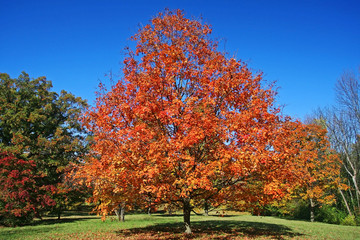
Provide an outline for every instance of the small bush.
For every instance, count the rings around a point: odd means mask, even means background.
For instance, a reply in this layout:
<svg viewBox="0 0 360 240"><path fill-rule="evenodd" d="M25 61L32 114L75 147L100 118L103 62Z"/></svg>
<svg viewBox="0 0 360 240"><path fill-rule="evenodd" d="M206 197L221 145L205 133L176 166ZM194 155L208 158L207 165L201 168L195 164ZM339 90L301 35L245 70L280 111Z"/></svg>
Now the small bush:
<svg viewBox="0 0 360 240"><path fill-rule="evenodd" d="M5 216L3 215L1 216L0 214L0 225L9 226L7 227L23 226L23 225L31 223L33 219L33 214L28 214L24 216L18 217L15 216L10 214L6 214Z"/></svg>
<svg viewBox="0 0 360 240"><path fill-rule="evenodd" d="M278 207L273 205L267 205L263 208L262 215L267 216L284 216L283 212L282 212L281 208Z"/></svg>
<svg viewBox="0 0 360 240"><path fill-rule="evenodd" d="M290 201L288 201L285 205L281 204L279 205L275 203L270 205L267 205L263 210L263 214L266 216L273 216L290 217L296 219L309 220L310 216L309 208L309 204L305 201L301 199L294 199Z"/></svg>
<svg viewBox="0 0 360 240"><path fill-rule="evenodd" d="M332 206L325 205L318 209L317 208L316 217L316 221L318 221L333 224L340 224L346 217L346 213Z"/></svg>
<svg viewBox="0 0 360 240"><path fill-rule="evenodd" d="M349 215L343 219L342 220L340 223L342 225L354 226L358 225L356 223L356 218L353 216Z"/></svg>

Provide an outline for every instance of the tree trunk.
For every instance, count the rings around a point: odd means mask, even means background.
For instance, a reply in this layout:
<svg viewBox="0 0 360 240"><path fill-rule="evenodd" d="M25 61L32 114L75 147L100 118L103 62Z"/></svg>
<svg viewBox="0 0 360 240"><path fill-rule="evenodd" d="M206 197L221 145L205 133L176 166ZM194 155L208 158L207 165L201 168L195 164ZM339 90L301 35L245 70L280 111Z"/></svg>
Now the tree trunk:
<svg viewBox="0 0 360 240"><path fill-rule="evenodd" d="M124 203L121 207L120 212L120 221L123 222L125 221L125 208Z"/></svg>
<svg viewBox="0 0 360 240"><path fill-rule="evenodd" d="M360 203L359 199L360 193L359 188L357 184L357 174L355 173L353 177L354 186L356 191L357 203L359 209L360 207Z"/></svg>
<svg viewBox="0 0 360 240"><path fill-rule="evenodd" d="M61 218L61 210L58 210L57 214L58 216L57 215L58 218L56 219L60 220Z"/></svg>
<svg viewBox="0 0 360 240"><path fill-rule="evenodd" d="M204 209L204 215L207 216L209 215L209 206L208 201L205 200Z"/></svg>
<svg viewBox="0 0 360 240"><path fill-rule="evenodd" d="M117 217L118 221L120 221L120 207L114 210Z"/></svg>
<svg viewBox="0 0 360 240"><path fill-rule="evenodd" d="M190 199L184 199L183 204L184 223L185 227L185 233L187 234L191 234L192 232L190 226L190 218L191 210Z"/></svg>
<svg viewBox="0 0 360 240"><path fill-rule="evenodd" d="M349 206L347 201L341 189L339 187L338 189L342 197L348 212L351 217L352 215L352 213Z"/></svg>
<svg viewBox="0 0 360 240"><path fill-rule="evenodd" d="M115 211L115 213L118 219L118 221L123 222L125 221L125 204L123 203L121 204L119 204L119 206Z"/></svg>
<svg viewBox="0 0 360 240"><path fill-rule="evenodd" d="M168 214L171 215L172 215L173 211L171 206L169 206L168 209Z"/></svg>
<svg viewBox="0 0 360 240"><path fill-rule="evenodd" d="M356 205L354 197L352 193L352 189L350 187L348 190L352 205L353 205L353 210L356 215L357 210L356 212ZM355 194L358 200L358 196L355 191ZM351 186L350 183L349 181L349 186ZM358 201L357 202L358 204Z"/></svg>
<svg viewBox="0 0 360 240"><path fill-rule="evenodd" d="M309 198L310 202L310 221L313 222L314 222L315 218L314 214L314 210L315 204L312 198Z"/></svg>
<svg viewBox="0 0 360 240"><path fill-rule="evenodd" d="M151 197L148 201L148 205L149 203L147 211L149 216L151 215L151 202L152 204Z"/></svg>

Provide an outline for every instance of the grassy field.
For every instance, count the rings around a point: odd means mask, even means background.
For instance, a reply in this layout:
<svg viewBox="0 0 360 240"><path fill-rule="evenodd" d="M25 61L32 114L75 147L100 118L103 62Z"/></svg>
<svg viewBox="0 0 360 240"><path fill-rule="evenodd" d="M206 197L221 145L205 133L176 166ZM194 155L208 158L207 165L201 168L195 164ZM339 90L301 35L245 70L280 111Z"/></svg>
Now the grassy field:
<svg viewBox="0 0 360 240"><path fill-rule="evenodd" d="M354 239L360 239L360 227L344 226L335 225L320 223L312 223L304 221L288 220L271 217L261 217L242 214L227 215L223 217L217 216L192 216L192 228L194 233L190 235L183 235L183 231L182 216L178 215L173 216L157 214L150 216L143 214L126 215L126 221L122 223L109 219L104 222L101 221L99 217L86 215L67 216L59 221L54 218L49 218L36 222L30 226L12 228L0 227L0 239L113 239L137 239L141 240L150 239L259 239Z"/></svg>

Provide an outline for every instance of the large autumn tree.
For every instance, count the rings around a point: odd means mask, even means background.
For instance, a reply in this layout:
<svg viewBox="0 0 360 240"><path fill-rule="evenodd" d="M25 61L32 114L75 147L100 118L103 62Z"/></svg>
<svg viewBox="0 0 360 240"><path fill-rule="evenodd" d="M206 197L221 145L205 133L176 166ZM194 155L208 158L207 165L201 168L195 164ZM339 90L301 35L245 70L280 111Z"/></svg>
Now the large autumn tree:
<svg viewBox="0 0 360 240"><path fill-rule="evenodd" d="M247 196L248 203L266 203L265 199L269 199L281 195L281 190L285 185L275 181L283 177L286 170L286 158L274 157L277 153L273 150L273 136L281 131L279 123L281 119L279 112L274 106L275 93L270 87L265 85L261 74L253 74L244 63L217 50L217 43L211 39L211 29L209 25L185 18L182 11L167 11L153 18L150 24L143 27L132 38L136 43L136 51L128 50L128 55L124 62L123 77L108 92L102 85L95 107L88 111L84 119L85 126L94 133L94 143L91 148L92 155L84 165L81 173L94 188L93 202L100 204L98 208L104 215L124 204L130 205L137 203L150 204L171 203L182 207L186 232L190 234L190 214L194 206L201 204L206 200L219 203L230 201L239 196Z"/></svg>
<svg viewBox="0 0 360 240"><path fill-rule="evenodd" d="M0 182L7 182L7 186L13 185L18 187L10 189L1 188L1 201L4 201L4 205L0 206L0 213L4 210L2 206L6 206L11 213L10 206L17 207L8 203L14 200L11 196L16 194L17 189L21 189L21 181L13 171L24 172L27 179L23 181L25 190L31 193L33 197L26 198L27 206L31 206L31 216L40 216L41 210L47 207L52 206L59 208L59 202L69 190L63 183L65 170L71 162L77 162L87 150L86 133L79 122L79 117L87 105L85 101L65 91L58 93L51 91L52 83L44 77L32 79L24 72L17 78L11 78L8 74L0 73L0 150L6 155L9 162L2 159L1 167L10 171L2 171L0 175ZM51 200L44 202L43 195L48 195ZM37 197L33 194L42 192ZM13 184L8 182L13 180Z"/></svg>

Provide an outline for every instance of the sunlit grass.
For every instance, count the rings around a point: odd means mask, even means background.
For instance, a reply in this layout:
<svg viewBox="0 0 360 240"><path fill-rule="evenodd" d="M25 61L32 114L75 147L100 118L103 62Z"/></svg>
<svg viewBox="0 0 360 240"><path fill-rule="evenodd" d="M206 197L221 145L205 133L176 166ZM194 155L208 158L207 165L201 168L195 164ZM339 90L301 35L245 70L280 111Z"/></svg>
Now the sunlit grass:
<svg viewBox="0 0 360 240"><path fill-rule="evenodd" d="M155 214L151 216L144 214L126 215L126 221L122 223L110 218L103 223L98 216L67 216L59 221L54 218L49 218L37 222L30 226L12 228L0 227L0 239L142 239L140 240L149 239L340 239L360 239L360 227L344 226L319 223L312 223L304 221L289 220L270 217L262 217L240 214L225 215L224 217L216 216L192 216L192 228L194 233L191 235L184 235L183 231L182 216L178 215L168 216L170 215Z"/></svg>

